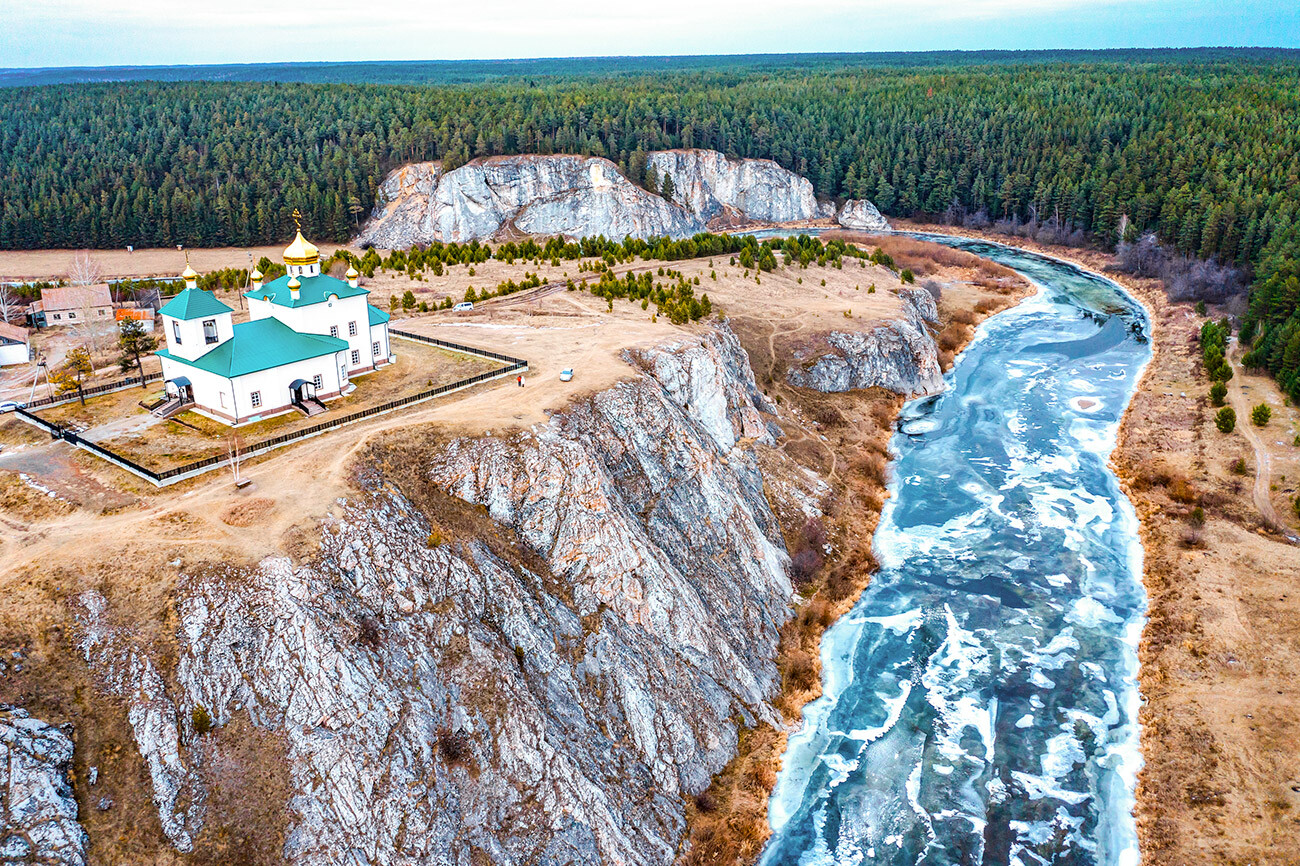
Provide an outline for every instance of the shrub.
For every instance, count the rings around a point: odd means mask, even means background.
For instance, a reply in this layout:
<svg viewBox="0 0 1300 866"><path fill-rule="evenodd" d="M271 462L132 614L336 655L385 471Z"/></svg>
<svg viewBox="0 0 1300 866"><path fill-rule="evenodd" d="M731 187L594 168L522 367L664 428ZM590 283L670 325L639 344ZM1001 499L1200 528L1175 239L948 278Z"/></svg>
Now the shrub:
<svg viewBox="0 0 1300 866"><path fill-rule="evenodd" d="M1227 434L1231 433L1235 429L1236 419L1235 411L1230 407L1224 407L1215 415L1215 422L1216 426L1221 433Z"/></svg>
<svg viewBox="0 0 1300 866"><path fill-rule="evenodd" d="M1219 407L1223 406L1226 398L1227 390L1226 385L1220 381L1216 381L1210 388L1209 396L1213 406Z"/></svg>
<svg viewBox="0 0 1300 866"><path fill-rule="evenodd" d="M1195 311L1197 315L1203 317L1207 315L1207 308L1204 300L1197 300L1195 307Z"/></svg>
<svg viewBox="0 0 1300 866"><path fill-rule="evenodd" d="M1297 495L1293 502L1293 509L1297 517L1300 517L1300 495Z"/></svg>
<svg viewBox="0 0 1300 866"><path fill-rule="evenodd" d="M1237 475L1247 475L1247 465L1245 459L1239 456L1231 465L1231 471Z"/></svg>
<svg viewBox="0 0 1300 866"><path fill-rule="evenodd" d="M1259 427L1263 427L1267 425L1271 418L1271 408L1266 404L1261 403L1257 405L1252 409L1251 416L1251 420L1254 425Z"/></svg>
<svg viewBox="0 0 1300 866"><path fill-rule="evenodd" d="M905 268L900 272L900 280L905 284L912 284L915 280L915 276L912 270Z"/></svg>
<svg viewBox="0 0 1300 866"><path fill-rule="evenodd" d="M1205 521L1205 513L1203 507L1197 505L1191 512L1189 516L1190 522L1195 526L1199 527L1204 525Z"/></svg>
<svg viewBox="0 0 1300 866"><path fill-rule="evenodd" d="M203 735L212 730L214 726L214 722L206 708L201 705L196 705L191 712L191 720L193 728L197 734Z"/></svg>

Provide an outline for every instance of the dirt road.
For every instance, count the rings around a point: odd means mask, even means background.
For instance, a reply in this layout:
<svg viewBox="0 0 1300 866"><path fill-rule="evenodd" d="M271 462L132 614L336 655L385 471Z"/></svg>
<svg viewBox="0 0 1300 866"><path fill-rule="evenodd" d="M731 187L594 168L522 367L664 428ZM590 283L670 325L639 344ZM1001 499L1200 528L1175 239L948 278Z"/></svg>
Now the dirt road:
<svg viewBox="0 0 1300 866"><path fill-rule="evenodd" d="M1255 457L1255 481L1253 489L1253 500L1262 517L1272 526L1281 528L1281 523L1271 501L1270 488L1272 475L1270 452L1250 419L1251 408L1242 386L1242 369L1240 365L1240 349L1235 334L1231 339L1229 361L1234 374L1227 384L1229 403L1237 415L1237 427L1253 448Z"/></svg>

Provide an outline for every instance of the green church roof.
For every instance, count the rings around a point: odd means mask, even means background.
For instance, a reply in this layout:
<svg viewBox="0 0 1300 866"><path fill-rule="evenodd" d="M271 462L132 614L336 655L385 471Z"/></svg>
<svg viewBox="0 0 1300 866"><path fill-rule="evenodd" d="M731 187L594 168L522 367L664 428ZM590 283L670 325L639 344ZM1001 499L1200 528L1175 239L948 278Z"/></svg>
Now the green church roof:
<svg viewBox="0 0 1300 866"><path fill-rule="evenodd" d="M300 361L331 354L348 348L346 340L320 335L298 333L276 319L270 317L233 325L232 337L197 359L189 361L163 349L156 351L159 356L227 378L233 378Z"/></svg>
<svg viewBox="0 0 1300 866"><path fill-rule="evenodd" d="M381 310L374 306L368 304L369 325L372 326L389 322L391 317L389 313Z"/></svg>
<svg viewBox="0 0 1300 866"><path fill-rule="evenodd" d="M190 320L233 312L231 308L215 298L211 292L195 288L186 288L160 309L160 314L182 320Z"/></svg>
<svg viewBox="0 0 1300 866"><path fill-rule="evenodd" d="M370 291L360 288L353 288L346 282L327 275L321 275L313 277L297 277L300 283L299 298L294 301L288 284L290 277L285 275L265 285L261 288L244 293L246 298L264 300L285 307L297 308L325 302L331 294L344 298L368 295Z"/></svg>

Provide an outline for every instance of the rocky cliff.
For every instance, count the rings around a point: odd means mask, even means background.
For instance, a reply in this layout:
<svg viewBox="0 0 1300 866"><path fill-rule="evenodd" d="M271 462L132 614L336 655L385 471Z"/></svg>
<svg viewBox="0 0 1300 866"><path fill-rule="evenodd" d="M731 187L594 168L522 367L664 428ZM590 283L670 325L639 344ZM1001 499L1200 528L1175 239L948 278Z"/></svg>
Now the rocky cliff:
<svg viewBox="0 0 1300 866"><path fill-rule="evenodd" d="M747 359L729 330L628 357L642 374L594 396L540 428L508 437L461 439L404 452L405 482L384 471L383 449L361 468L360 492L319 528L317 552L300 562L274 557L247 571L218 565L185 576L178 592L177 653L170 678L95 591L78 600L81 651L105 687L126 700L137 745L146 760L164 833L181 852L196 848L209 817L205 741L239 714L284 739L293 787L285 856L295 864L530 862L671 863L684 831L683 795L699 792L736 751L738 721L778 720L768 701L777 692L776 642L793 600L785 551L753 449L770 436Z"/></svg>
<svg viewBox="0 0 1300 866"><path fill-rule="evenodd" d="M746 159L730 159L718 151L695 149L656 152L648 155L647 162L661 180L670 176L675 190L672 198L705 221L752 221L774 223L810 220L819 217L819 208L811 182L770 160Z"/></svg>
<svg viewBox="0 0 1300 866"><path fill-rule="evenodd" d="M823 341L801 347L794 352L799 362L786 372L789 383L826 392L834 392L878 386L903 394L935 393L943 387L937 344L927 325L938 322L937 307L932 296L923 289L904 289L900 293L906 317L877 327L869 331L837 331L826 335Z"/></svg>
<svg viewBox="0 0 1300 866"><path fill-rule="evenodd" d="M835 217L834 203L816 201L811 182L769 160L730 159L715 151L693 149L650 153L647 161L658 177L672 177L675 188L672 203L629 182L609 160L574 156L510 156L479 159L445 174L437 162L412 163L390 173L378 190L376 207L355 242L382 248L407 248L417 243L482 240L521 234L582 236L602 234L612 238L657 236L686 237L710 226L801 221ZM881 220L869 202L857 201L841 213L841 224L854 228L863 227L870 212Z"/></svg>
<svg viewBox="0 0 1300 866"><path fill-rule="evenodd" d="M837 221L840 225L850 230L872 232L889 231L891 227L887 221L870 201L863 199L846 201L839 211Z"/></svg>
<svg viewBox="0 0 1300 866"><path fill-rule="evenodd" d="M67 732L30 717L24 710L0 706L0 862L7 864L36 863L52 866L84 866L87 837L77 820L78 808L68 779L73 755L73 746Z"/></svg>
<svg viewBox="0 0 1300 866"><path fill-rule="evenodd" d="M435 241L458 242L516 234L625 237L687 237L704 229L704 222L686 210L627 181L614 164L605 159L560 155L556 156L507 156L476 160L444 174L436 163L421 163L397 169L381 185L373 215L357 239L357 244L391 248Z"/></svg>

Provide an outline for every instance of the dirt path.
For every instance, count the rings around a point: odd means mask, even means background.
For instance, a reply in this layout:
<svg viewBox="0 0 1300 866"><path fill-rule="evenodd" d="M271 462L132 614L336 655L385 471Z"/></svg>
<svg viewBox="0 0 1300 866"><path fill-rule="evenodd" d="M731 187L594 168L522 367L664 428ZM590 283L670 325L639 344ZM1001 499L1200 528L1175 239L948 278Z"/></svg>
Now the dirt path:
<svg viewBox="0 0 1300 866"><path fill-rule="evenodd" d="M1234 375L1228 382L1228 401L1237 415L1237 428L1250 443L1254 451L1256 468L1253 495L1254 504L1266 522L1280 530L1283 526L1271 501L1272 464L1270 451L1250 419L1251 408L1242 387L1243 371L1239 362L1240 349L1235 334L1231 339L1229 361Z"/></svg>

